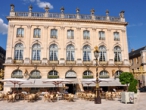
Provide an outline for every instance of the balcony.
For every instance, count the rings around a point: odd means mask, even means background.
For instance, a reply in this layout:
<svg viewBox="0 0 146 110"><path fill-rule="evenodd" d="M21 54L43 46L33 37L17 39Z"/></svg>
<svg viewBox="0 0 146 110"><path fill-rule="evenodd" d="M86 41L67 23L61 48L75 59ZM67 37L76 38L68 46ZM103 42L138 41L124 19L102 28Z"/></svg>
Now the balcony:
<svg viewBox="0 0 146 110"><path fill-rule="evenodd" d="M59 63L57 59L56 61L48 61L50 65L51 64L56 64L57 65Z"/></svg>
<svg viewBox="0 0 146 110"><path fill-rule="evenodd" d="M66 61L66 64L69 65L75 65L76 63L76 61Z"/></svg>
<svg viewBox="0 0 146 110"><path fill-rule="evenodd" d="M52 34L51 38L57 39L57 36L54 35L54 37Z"/></svg>
<svg viewBox="0 0 146 110"><path fill-rule="evenodd" d="M39 60L32 60L32 64L40 64L42 62Z"/></svg>
<svg viewBox="0 0 146 110"><path fill-rule="evenodd" d="M16 64L22 64L23 62L23 60L14 60L13 63Z"/></svg>
<svg viewBox="0 0 146 110"><path fill-rule="evenodd" d="M86 65L92 65L92 61L83 61L83 64Z"/></svg>
<svg viewBox="0 0 146 110"><path fill-rule="evenodd" d="M25 36L23 34L19 34L15 36L21 38Z"/></svg>
<svg viewBox="0 0 146 110"><path fill-rule="evenodd" d="M115 61L114 64L117 65L122 65L124 63L121 61Z"/></svg>
<svg viewBox="0 0 146 110"><path fill-rule="evenodd" d="M40 35L34 35L34 38L40 38Z"/></svg>

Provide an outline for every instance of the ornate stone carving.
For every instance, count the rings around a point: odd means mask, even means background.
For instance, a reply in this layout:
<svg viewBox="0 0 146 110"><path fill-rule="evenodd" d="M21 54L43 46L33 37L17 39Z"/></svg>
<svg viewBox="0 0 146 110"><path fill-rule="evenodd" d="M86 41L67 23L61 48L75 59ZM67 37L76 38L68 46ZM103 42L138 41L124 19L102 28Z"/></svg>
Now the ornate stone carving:
<svg viewBox="0 0 146 110"><path fill-rule="evenodd" d="M46 5L45 10L46 13L48 13L49 9L48 5Z"/></svg>
<svg viewBox="0 0 146 110"><path fill-rule="evenodd" d="M15 8L14 4L9 5L11 6L11 12L14 12L14 8Z"/></svg>

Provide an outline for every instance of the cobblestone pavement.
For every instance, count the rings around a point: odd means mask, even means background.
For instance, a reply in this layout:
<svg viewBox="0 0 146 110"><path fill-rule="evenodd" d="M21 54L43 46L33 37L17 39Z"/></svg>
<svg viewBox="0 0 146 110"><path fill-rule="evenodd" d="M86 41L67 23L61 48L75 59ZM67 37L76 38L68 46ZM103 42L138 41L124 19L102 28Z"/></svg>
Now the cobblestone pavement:
<svg viewBox="0 0 146 110"><path fill-rule="evenodd" d="M92 101L87 101L79 99L78 99L74 102L69 102L62 100L60 100L56 102L45 102L42 100L36 101L38 102L34 102L20 101L14 102L0 101L0 110L145 110L146 104L145 100L146 98L146 93L139 93L138 98L135 102L135 104L126 104L119 102L121 101L116 100L112 101L113 100L108 100L102 99L102 104L94 104L94 102Z"/></svg>

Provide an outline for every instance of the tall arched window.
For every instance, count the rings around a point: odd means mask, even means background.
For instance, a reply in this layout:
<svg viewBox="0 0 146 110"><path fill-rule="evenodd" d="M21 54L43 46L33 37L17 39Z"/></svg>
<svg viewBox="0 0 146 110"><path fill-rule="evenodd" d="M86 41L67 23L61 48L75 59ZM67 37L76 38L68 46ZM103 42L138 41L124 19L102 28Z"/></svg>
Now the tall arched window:
<svg viewBox="0 0 146 110"><path fill-rule="evenodd" d="M39 44L34 44L32 48L32 60L40 60L41 54L41 48Z"/></svg>
<svg viewBox="0 0 146 110"><path fill-rule="evenodd" d="M24 37L24 28L17 28L17 37Z"/></svg>
<svg viewBox="0 0 146 110"><path fill-rule="evenodd" d="M15 49L14 58L16 60L23 60L23 45L20 43L19 43L15 45Z"/></svg>
<svg viewBox="0 0 146 110"><path fill-rule="evenodd" d="M122 61L121 48L118 46L117 45L114 49L114 60L115 62Z"/></svg>
<svg viewBox="0 0 146 110"><path fill-rule="evenodd" d="M57 38L57 29L51 29L51 36L49 37L53 38Z"/></svg>
<svg viewBox="0 0 146 110"><path fill-rule="evenodd" d="M67 38L70 39L74 39L74 31L72 30L67 30Z"/></svg>
<svg viewBox="0 0 146 110"><path fill-rule="evenodd" d="M99 31L99 40L105 40L105 32L103 31Z"/></svg>
<svg viewBox="0 0 146 110"><path fill-rule="evenodd" d="M86 71L84 71L83 76L83 78L93 78L92 72L88 70Z"/></svg>
<svg viewBox="0 0 146 110"><path fill-rule="evenodd" d="M83 61L91 61L91 51L90 46L86 45L83 47Z"/></svg>
<svg viewBox="0 0 146 110"><path fill-rule="evenodd" d="M50 52L49 50L50 54L49 52L49 58L51 61L55 61L58 60L58 48L56 44L52 44L50 47Z"/></svg>
<svg viewBox="0 0 146 110"><path fill-rule="evenodd" d="M35 70L31 72L30 77L32 79L40 79L41 77L40 72L37 70Z"/></svg>
<svg viewBox="0 0 146 110"><path fill-rule="evenodd" d="M67 61L74 61L75 57L75 49L73 45L68 45L67 48L66 53L66 57Z"/></svg>
<svg viewBox="0 0 146 110"><path fill-rule="evenodd" d="M17 70L13 71L13 72L11 76L13 78L23 78L22 71L20 70Z"/></svg>
<svg viewBox="0 0 146 110"><path fill-rule="evenodd" d="M100 46L99 49L99 61L106 61L107 59L106 50L105 46Z"/></svg>
<svg viewBox="0 0 146 110"><path fill-rule="evenodd" d="M41 34L41 29L37 28L35 28L34 31L34 38L40 38Z"/></svg>
<svg viewBox="0 0 146 110"><path fill-rule="evenodd" d="M106 71L104 70L99 73L99 78L109 78L109 73Z"/></svg>
<svg viewBox="0 0 146 110"><path fill-rule="evenodd" d="M88 30L84 30L83 33L83 38L86 39L90 39L90 32Z"/></svg>
<svg viewBox="0 0 146 110"><path fill-rule="evenodd" d="M114 32L114 39L115 41L119 41L120 39L119 32Z"/></svg>
<svg viewBox="0 0 146 110"><path fill-rule="evenodd" d="M48 78L52 79L51 78L53 79L56 78L59 78L58 73L56 70L53 70L48 73Z"/></svg>

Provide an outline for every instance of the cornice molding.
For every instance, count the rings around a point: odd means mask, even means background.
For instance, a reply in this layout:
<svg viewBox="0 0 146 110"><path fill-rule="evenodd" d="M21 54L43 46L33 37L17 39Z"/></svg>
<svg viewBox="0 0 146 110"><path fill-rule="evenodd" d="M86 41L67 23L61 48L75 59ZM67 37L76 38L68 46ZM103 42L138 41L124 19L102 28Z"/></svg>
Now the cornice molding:
<svg viewBox="0 0 146 110"><path fill-rule="evenodd" d="M53 18L41 18L27 17L7 17L7 20L38 20L51 21L63 21L76 22L80 22L93 23L101 23L108 24L121 25L125 25L125 26L129 24L126 22L115 22L105 21L91 20L75 19L67 19Z"/></svg>

